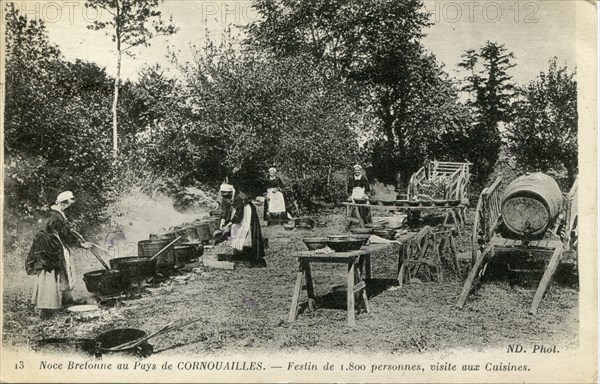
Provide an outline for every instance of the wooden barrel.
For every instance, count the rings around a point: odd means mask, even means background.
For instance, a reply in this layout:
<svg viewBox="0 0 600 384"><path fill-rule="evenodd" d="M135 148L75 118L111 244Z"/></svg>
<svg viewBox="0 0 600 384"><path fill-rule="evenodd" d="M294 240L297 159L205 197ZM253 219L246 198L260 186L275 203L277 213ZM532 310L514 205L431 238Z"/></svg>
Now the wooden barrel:
<svg viewBox="0 0 600 384"><path fill-rule="evenodd" d="M501 209L502 218L507 232L515 238L526 239L543 237L544 233L557 217L562 208L562 195L559 187L555 180L549 176L542 173L534 173L516 178L506 189L502 198Z"/></svg>

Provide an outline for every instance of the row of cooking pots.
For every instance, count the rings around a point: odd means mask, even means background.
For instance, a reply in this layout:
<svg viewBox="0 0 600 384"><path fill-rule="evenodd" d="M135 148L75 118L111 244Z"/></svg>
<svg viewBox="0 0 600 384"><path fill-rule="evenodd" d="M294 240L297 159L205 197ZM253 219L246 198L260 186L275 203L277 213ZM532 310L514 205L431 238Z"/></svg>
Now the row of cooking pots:
<svg viewBox="0 0 600 384"><path fill-rule="evenodd" d="M139 285L141 281L152 277L159 273L167 275L176 267L180 267L188 263L194 258L202 255L203 244L212 238L212 234L220 225L220 218L211 212L211 216L155 233L149 235L149 240L138 241L138 257L118 257L110 260L110 270L98 270L85 273L83 278L88 291L96 296L109 297L120 295L130 287L133 282ZM164 248L179 237L178 241L168 248ZM152 257L161 251L158 257Z"/></svg>
<svg viewBox="0 0 600 384"><path fill-rule="evenodd" d="M211 211L212 216L205 217L205 218L196 220L191 223L185 223L178 226L172 227L167 230L163 230L149 235L149 240L173 240L179 236L181 236L180 243L188 243L205 242L213 238L213 234L220 226L220 217L216 216L217 211Z"/></svg>

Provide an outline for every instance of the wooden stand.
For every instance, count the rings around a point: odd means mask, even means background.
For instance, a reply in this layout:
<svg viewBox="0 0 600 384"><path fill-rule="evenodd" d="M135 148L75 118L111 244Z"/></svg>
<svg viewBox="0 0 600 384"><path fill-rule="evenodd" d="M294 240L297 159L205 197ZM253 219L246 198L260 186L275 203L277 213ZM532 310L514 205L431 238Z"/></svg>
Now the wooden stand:
<svg viewBox="0 0 600 384"><path fill-rule="evenodd" d="M308 299L308 307L311 311L316 309L316 299L311 267L311 263L334 263L345 264L347 268L347 308L348 324L353 327L356 323L355 318L355 295L357 295L359 303L363 305L367 313L370 311L366 287L366 280L371 279L371 253L388 248L390 244L378 244L376 245L366 246L359 250L346 252L338 252L330 254L317 254L313 251L300 252L296 256L298 260L298 268L292 297L292 301L288 319L288 322L294 322L298 316L299 297L302 289L302 282L305 280Z"/></svg>
<svg viewBox="0 0 600 384"><path fill-rule="evenodd" d="M450 256L452 259L452 265L459 280L462 279L458 263L453 235L451 230L436 232L430 227L426 226L415 235L403 243L398 262L398 277L399 287L402 288L403 282L410 283L411 275L415 276L421 267L425 267L431 277L430 267L436 269L438 282L443 282L442 256L445 250L449 250Z"/></svg>
<svg viewBox="0 0 600 384"><path fill-rule="evenodd" d="M538 307L556 270L562 255L563 247L562 241L558 240L544 240L527 242L505 239L497 234L482 252L478 252L475 262L464 284L456 305L459 308L463 308L469 294L477 284L482 274L481 271L489 259L493 257L499 252L514 251L521 251L525 252L529 251L544 252L552 254L546 267L535 294L530 308L529 313L533 315L537 314Z"/></svg>
<svg viewBox="0 0 600 384"><path fill-rule="evenodd" d="M433 210L445 212L444 226L454 226L459 232L463 229L466 213L466 205L450 206L420 206L416 207L404 205L400 206L390 205L362 204L344 202L342 203L346 208L346 216L347 224L346 228L349 229L352 224L356 224L361 228L365 227L365 223L358 213L358 207L368 207L372 209L391 211L403 211L410 212L433 211ZM452 225L448 221L452 219Z"/></svg>

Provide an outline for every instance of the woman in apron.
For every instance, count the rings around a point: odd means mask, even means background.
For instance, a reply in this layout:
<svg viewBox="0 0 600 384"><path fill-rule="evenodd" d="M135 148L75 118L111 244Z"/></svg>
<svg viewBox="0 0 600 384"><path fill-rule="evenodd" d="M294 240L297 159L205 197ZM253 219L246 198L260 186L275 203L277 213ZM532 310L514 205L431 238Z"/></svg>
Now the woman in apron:
<svg viewBox="0 0 600 384"><path fill-rule="evenodd" d="M221 209L221 227L224 233L228 233L234 253L239 258L248 260L266 266L264 259L264 243L260 226L258 213L256 208L249 198L246 198L237 193L234 187L227 183L223 183L220 188L222 200Z"/></svg>
<svg viewBox="0 0 600 384"><path fill-rule="evenodd" d="M371 191L369 182L365 175L363 175L361 166L357 164L353 168L353 175L348 178L348 188L349 200L353 202L357 200L360 201L368 199L368 195ZM372 219L370 209L370 207L356 207L356 208L364 223L371 223Z"/></svg>
<svg viewBox="0 0 600 384"><path fill-rule="evenodd" d="M264 213L263 218L269 226L269 221L274 219L279 220L287 220L288 217L285 205L285 200L282 191L284 186L282 181L277 175L277 170L272 167L268 169L269 175L266 184L266 196L264 206Z"/></svg>
<svg viewBox="0 0 600 384"><path fill-rule="evenodd" d="M52 310L61 309L63 304L73 303L72 291L74 284L71 256L68 246L78 245L83 248L87 249L91 248L91 243L79 243L70 230L64 211L76 201L71 191L65 191L58 195L56 202L50 209L43 228L35 236L27 259L26 266L27 274L37 275L32 296L32 302L40 312L41 317L48 317Z"/></svg>

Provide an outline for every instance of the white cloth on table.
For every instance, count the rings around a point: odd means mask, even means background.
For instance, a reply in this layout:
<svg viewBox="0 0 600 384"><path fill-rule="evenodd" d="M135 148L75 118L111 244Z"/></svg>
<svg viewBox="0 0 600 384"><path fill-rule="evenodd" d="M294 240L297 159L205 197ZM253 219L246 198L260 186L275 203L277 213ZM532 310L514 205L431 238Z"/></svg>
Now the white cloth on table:
<svg viewBox="0 0 600 384"><path fill-rule="evenodd" d="M401 244L401 242L396 240L389 240L376 235L371 235L368 240L370 244L383 244L396 243Z"/></svg>

